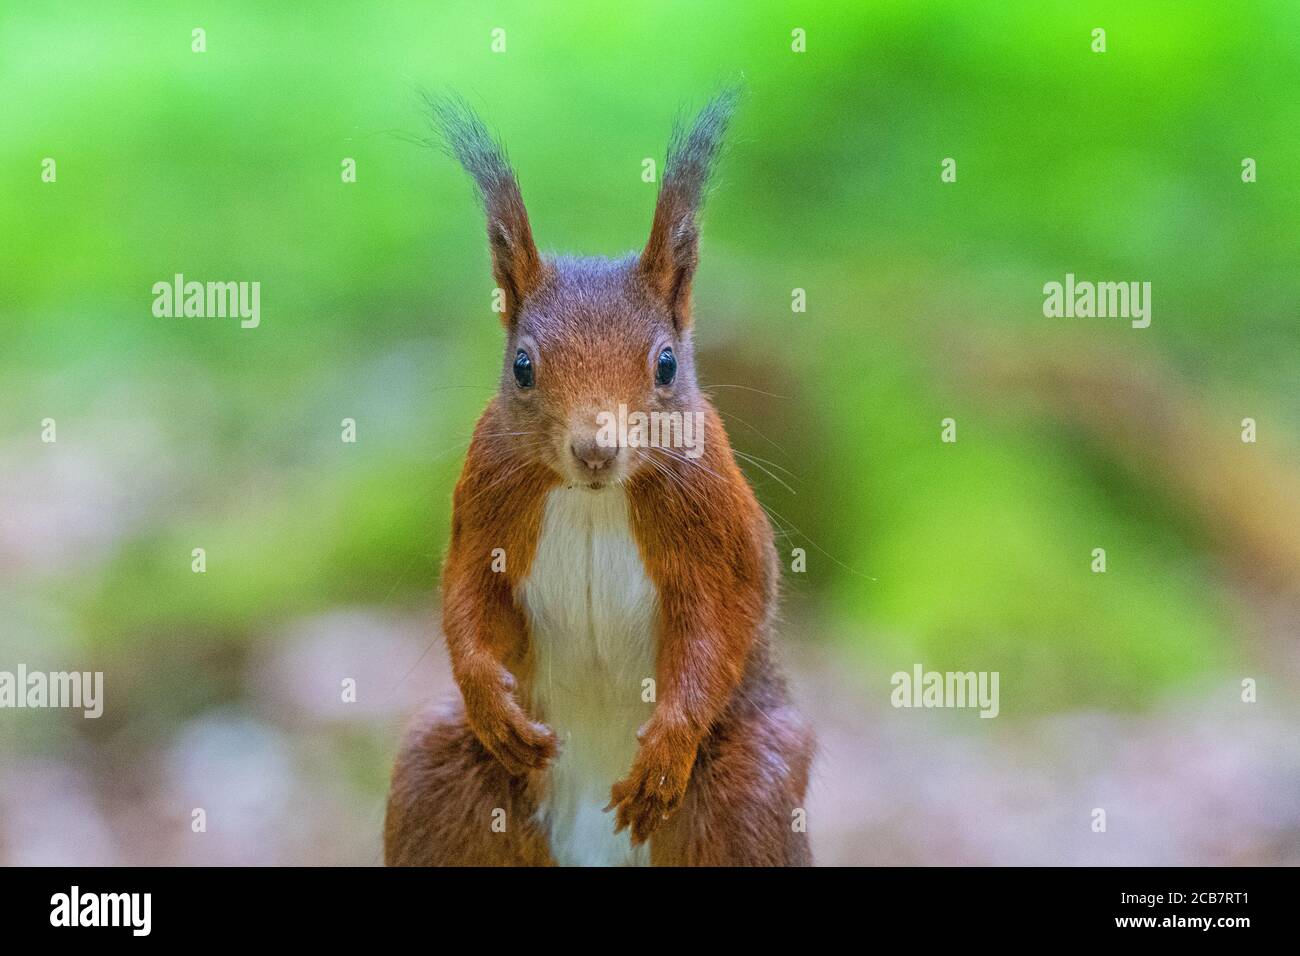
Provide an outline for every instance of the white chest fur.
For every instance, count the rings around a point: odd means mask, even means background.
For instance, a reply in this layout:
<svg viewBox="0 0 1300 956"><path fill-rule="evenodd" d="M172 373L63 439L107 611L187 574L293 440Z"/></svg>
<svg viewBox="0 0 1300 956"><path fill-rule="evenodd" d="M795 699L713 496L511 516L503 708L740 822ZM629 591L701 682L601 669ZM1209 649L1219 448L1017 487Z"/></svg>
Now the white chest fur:
<svg viewBox="0 0 1300 956"><path fill-rule="evenodd" d="M656 593L642 563L631 529L625 491L616 487L596 492L585 488L558 488L549 494L530 574L519 586L520 602L530 619L535 658L533 708L560 738L560 754L549 770L547 788L538 814L550 833L552 855L560 865L648 864L647 847L632 848L626 831L614 835L614 812L603 813L612 784L627 775L637 748L636 731L651 715L654 704L642 701L644 680L654 677Z"/></svg>

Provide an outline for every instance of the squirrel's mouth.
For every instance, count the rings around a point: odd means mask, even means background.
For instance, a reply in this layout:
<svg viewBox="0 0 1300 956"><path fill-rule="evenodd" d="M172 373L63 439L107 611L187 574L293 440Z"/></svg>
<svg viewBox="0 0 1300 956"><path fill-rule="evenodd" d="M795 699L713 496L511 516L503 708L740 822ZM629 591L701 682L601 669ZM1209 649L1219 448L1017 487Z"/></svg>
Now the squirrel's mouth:
<svg viewBox="0 0 1300 956"><path fill-rule="evenodd" d="M592 480L574 479L565 483L565 487L572 489L583 489L595 492L603 491L613 486L618 483L616 479L610 478L611 479Z"/></svg>

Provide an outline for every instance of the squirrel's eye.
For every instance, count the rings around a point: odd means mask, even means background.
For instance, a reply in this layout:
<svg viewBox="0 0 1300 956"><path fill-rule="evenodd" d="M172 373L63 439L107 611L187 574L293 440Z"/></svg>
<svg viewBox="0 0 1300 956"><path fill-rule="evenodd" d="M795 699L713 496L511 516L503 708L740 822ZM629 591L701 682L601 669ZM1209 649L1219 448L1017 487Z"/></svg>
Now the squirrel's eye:
<svg viewBox="0 0 1300 956"><path fill-rule="evenodd" d="M517 385L521 388L531 388L534 384L534 372L531 360L525 351L518 350L513 365L513 372Z"/></svg>
<svg viewBox="0 0 1300 956"><path fill-rule="evenodd" d="M665 348L660 353L657 359L655 381L658 386L666 386L671 384L674 380L677 368L677 362L671 348Z"/></svg>

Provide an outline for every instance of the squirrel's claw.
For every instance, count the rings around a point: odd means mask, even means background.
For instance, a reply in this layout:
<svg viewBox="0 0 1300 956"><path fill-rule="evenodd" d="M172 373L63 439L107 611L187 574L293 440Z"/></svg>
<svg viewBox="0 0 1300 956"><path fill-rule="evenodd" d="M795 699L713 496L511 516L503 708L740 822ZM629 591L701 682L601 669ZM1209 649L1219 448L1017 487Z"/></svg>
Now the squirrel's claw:
<svg viewBox="0 0 1300 956"><path fill-rule="evenodd" d="M558 754L558 739L552 730L544 724L530 720L513 698L507 694L495 706L480 714L471 723L481 743L505 768L512 776L522 776L529 771L543 769Z"/></svg>
<svg viewBox="0 0 1300 956"><path fill-rule="evenodd" d="M615 834L629 828L631 842L635 846L645 842L662 823L669 818L681 803L689 776L689 768L683 773L678 773L667 767L655 769L639 758L628 777L614 784L611 790L611 799L605 808L606 812L616 809Z"/></svg>

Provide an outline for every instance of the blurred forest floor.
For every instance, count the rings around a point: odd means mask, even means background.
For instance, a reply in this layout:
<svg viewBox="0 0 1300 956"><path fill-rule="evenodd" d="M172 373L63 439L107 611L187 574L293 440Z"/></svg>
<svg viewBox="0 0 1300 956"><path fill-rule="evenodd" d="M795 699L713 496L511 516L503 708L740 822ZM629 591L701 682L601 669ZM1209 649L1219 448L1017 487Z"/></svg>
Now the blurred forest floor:
<svg viewBox="0 0 1300 956"><path fill-rule="evenodd" d="M1240 702L1238 686L1227 682L1158 702L1140 716L1077 710L1048 716L981 718L973 711L892 710L888 705L889 675L882 668L846 669L813 645L787 640L784 653L800 703L816 726L821 744L808 806L817 862L823 865L1183 865L1300 864L1300 711ZM0 864L378 864L387 769L405 717L428 698L454 693L433 609L412 617L358 607L305 619L221 666L237 669L248 691L240 703L204 712L161 733L142 724L97 722L46 711L36 719L60 721L61 738L80 741L60 756L33 756L13 737L0 743ZM357 679L358 701L342 703L339 674ZM198 806L206 811L207 832L191 832L191 811ZM1107 812L1107 833L1092 832L1092 810ZM157 663L141 659L141 673Z"/></svg>

